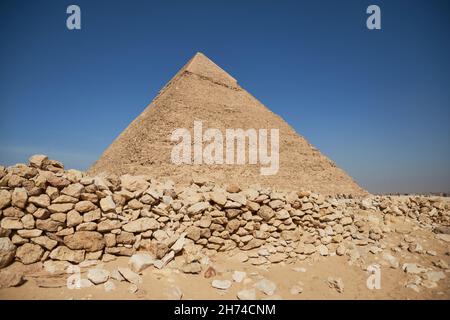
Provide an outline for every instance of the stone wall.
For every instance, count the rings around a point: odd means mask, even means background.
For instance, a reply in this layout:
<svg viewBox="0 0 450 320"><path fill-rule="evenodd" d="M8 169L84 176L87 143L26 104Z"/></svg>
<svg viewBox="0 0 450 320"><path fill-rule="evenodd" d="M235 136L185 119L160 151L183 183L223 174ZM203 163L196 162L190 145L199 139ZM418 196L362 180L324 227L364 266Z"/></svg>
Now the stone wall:
<svg viewBox="0 0 450 320"><path fill-rule="evenodd" d="M371 196L364 199L352 199L341 197L327 197L304 190L281 192L256 186L243 190L232 184L222 187L198 177L187 187L180 187L169 181L155 181L149 176L90 177L77 170L64 170L63 165L42 155L36 155L30 158L28 165L20 164L6 168L0 167L0 268L7 266L15 259L26 265L50 259L78 263L88 260L110 260L117 256L132 256L137 250L151 253L157 261L154 266L162 267L189 246L204 252L227 251L232 249L251 250L265 245L266 252L249 256L253 264L274 263L302 259L316 252L321 255L344 255L349 245L366 245L379 242L385 233L391 232L390 222L400 219L412 219L429 228L448 228L450 224L448 199L433 197L391 197Z"/></svg>

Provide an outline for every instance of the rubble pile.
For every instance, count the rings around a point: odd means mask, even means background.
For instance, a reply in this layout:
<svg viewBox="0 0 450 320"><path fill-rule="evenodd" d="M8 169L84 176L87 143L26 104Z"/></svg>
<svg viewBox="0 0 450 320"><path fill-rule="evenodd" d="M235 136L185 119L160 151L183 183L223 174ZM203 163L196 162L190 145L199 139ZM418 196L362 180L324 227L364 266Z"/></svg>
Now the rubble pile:
<svg viewBox="0 0 450 320"><path fill-rule="evenodd" d="M0 227L1 247L0 266L5 267L15 259L26 265L50 259L78 263L88 260L111 260L115 256L130 256L139 251L151 253L160 269L186 246L192 246L205 254L236 249L247 251L264 246L263 252L250 257L252 264L263 264L302 259L316 252L323 256L334 254L344 255L350 245L366 245L375 244L387 233L392 232L390 224L400 219L413 218L424 226L438 230L445 237L450 225L449 203L441 198L413 197L398 198L375 196L358 199L339 197L327 197L307 191L278 192L270 189L256 186L242 190L234 184L222 187L200 177L194 177L191 186L179 188L171 181L159 182L147 176L90 177L79 171L73 170L65 171L63 165L42 155L36 155L30 158L29 165L20 164L7 168L0 168Z"/></svg>

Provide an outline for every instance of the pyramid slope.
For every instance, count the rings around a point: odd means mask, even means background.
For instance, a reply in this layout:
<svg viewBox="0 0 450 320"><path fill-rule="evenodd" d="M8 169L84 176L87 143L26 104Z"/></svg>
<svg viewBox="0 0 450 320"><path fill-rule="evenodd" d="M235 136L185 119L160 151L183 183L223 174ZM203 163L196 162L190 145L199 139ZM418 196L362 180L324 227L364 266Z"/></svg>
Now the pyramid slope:
<svg viewBox="0 0 450 320"><path fill-rule="evenodd" d="M205 176L216 182L226 184L235 181L243 186L254 184L272 187L276 189L307 189L326 194L344 194L363 195L367 193L361 188L343 171L300 136L283 120L277 115L273 113L237 84L236 80L202 54L198 53L174 76L151 103L118 137L105 151L98 161L89 170L90 174L112 173L117 174L148 174L156 178L170 178L179 183L189 183L193 175ZM260 165L173 165L170 156L174 143L170 141L172 131L178 128L188 128L192 133L194 120L201 120L204 128L217 128L223 132L228 128L257 129L265 129L278 128L280 140L280 164L278 174L271 176L260 176Z"/></svg>

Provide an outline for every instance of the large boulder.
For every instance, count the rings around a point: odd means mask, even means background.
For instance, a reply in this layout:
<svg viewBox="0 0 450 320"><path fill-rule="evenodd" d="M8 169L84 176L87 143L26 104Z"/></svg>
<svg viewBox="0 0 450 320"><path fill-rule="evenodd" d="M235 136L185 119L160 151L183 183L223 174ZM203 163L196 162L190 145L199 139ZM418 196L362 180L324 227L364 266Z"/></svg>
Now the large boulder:
<svg viewBox="0 0 450 320"><path fill-rule="evenodd" d="M108 220L110 219L99 222L97 226L97 230L100 232L104 232L116 229L120 229L122 225L122 222L119 220Z"/></svg>
<svg viewBox="0 0 450 320"><path fill-rule="evenodd" d="M29 160L30 166L41 169L43 165L47 162L48 158L46 155L37 154L30 157Z"/></svg>
<svg viewBox="0 0 450 320"><path fill-rule="evenodd" d="M83 185L79 183L75 183L75 184L68 185L68 186L64 188L61 192L62 194L70 196L75 198L79 198L84 188L84 186Z"/></svg>
<svg viewBox="0 0 450 320"><path fill-rule="evenodd" d="M12 194L12 205L22 209L25 208L27 202L28 196L28 194L25 188L15 188L15 189Z"/></svg>
<svg viewBox="0 0 450 320"><path fill-rule="evenodd" d="M24 212L19 209L15 207L9 207L3 210L3 216L6 217L17 218L21 218L24 216Z"/></svg>
<svg viewBox="0 0 450 320"><path fill-rule="evenodd" d="M93 252L101 250L105 247L105 241L102 234L98 232L92 231L79 231L72 234L64 237L64 244L69 248L73 250L84 250L87 252Z"/></svg>
<svg viewBox="0 0 450 320"><path fill-rule="evenodd" d="M85 251L83 250L72 250L64 246L59 246L53 250L50 254L50 258L54 260L67 261L77 263L81 263L84 259L85 255Z"/></svg>
<svg viewBox="0 0 450 320"><path fill-rule="evenodd" d="M97 206L91 202L89 201L79 201L75 206L75 210L81 213L84 213L97 209Z"/></svg>
<svg viewBox="0 0 450 320"><path fill-rule="evenodd" d="M9 191L5 190L1 189L3 190L0 190L0 209L1 209L5 208L11 204L11 195Z"/></svg>
<svg viewBox="0 0 450 320"><path fill-rule="evenodd" d="M69 211L73 209L74 208L74 204L72 203L56 203L48 206L48 210L52 213L64 213Z"/></svg>
<svg viewBox="0 0 450 320"><path fill-rule="evenodd" d="M195 226L191 226L186 229L186 237L195 241L199 240L201 236L201 230L199 227Z"/></svg>
<svg viewBox="0 0 450 320"><path fill-rule="evenodd" d="M67 227L73 227L78 225L82 223L83 222L83 218L80 214L80 213L75 210L72 210L67 213L67 219L66 221Z"/></svg>
<svg viewBox="0 0 450 320"><path fill-rule="evenodd" d="M189 214L194 215L202 212L208 208L209 206L210 205L206 202L198 202L190 206L187 210Z"/></svg>
<svg viewBox="0 0 450 320"><path fill-rule="evenodd" d="M275 214L275 213L271 207L264 205L263 206L262 205L258 211L258 215L266 221L269 221Z"/></svg>
<svg viewBox="0 0 450 320"><path fill-rule="evenodd" d="M40 260L44 253L44 250L40 245L28 243L25 243L25 244L18 248L16 254L17 259L23 263L24 264L31 264L40 261Z"/></svg>
<svg viewBox="0 0 450 320"><path fill-rule="evenodd" d="M22 284L24 280L23 278L23 274L9 270L5 269L5 270L0 271L0 289L1 289L18 286Z"/></svg>
<svg viewBox="0 0 450 320"><path fill-rule="evenodd" d="M48 184L56 188L61 189L68 186L71 182L67 179L63 177L59 177L55 175L50 175L47 179Z"/></svg>
<svg viewBox="0 0 450 320"><path fill-rule="evenodd" d="M50 232L56 232L60 226L65 225L62 222L53 220L51 218L43 220L39 219L36 220L36 228L42 230Z"/></svg>
<svg viewBox="0 0 450 320"><path fill-rule="evenodd" d="M50 204L50 197L46 194L42 194L38 196L33 196L28 199L29 202L37 206L38 207L45 208L49 206Z"/></svg>
<svg viewBox="0 0 450 320"><path fill-rule="evenodd" d="M217 190L213 192L210 195L211 200L216 203L222 206L224 206L227 201L227 197L225 192L222 192Z"/></svg>
<svg viewBox="0 0 450 320"><path fill-rule="evenodd" d="M16 251L16 246L12 243L10 239L6 237L2 237L4 238L0 238L0 269L5 267L9 265L14 259Z"/></svg>
<svg viewBox="0 0 450 320"><path fill-rule="evenodd" d="M23 228L23 223L19 220L16 218L3 218L1 221L0 226L1 228L9 230L18 230Z"/></svg>
<svg viewBox="0 0 450 320"><path fill-rule="evenodd" d="M105 212L113 211L116 207L116 206L111 196L108 196L100 200L100 205L101 209Z"/></svg>
<svg viewBox="0 0 450 320"><path fill-rule="evenodd" d="M120 176L120 183L122 188L132 192L138 192L143 193L150 185L144 176L132 176L127 174Z"/></svg>
<svg viewBox="0 0 450 320"><path fill-rule="evenodd" d="M50 251L54 249L57 245L59 243L55 240L48 238L50 237L44 236L39 236L37 237L31 238L31 241L36 244L37 244Z"/></svg>

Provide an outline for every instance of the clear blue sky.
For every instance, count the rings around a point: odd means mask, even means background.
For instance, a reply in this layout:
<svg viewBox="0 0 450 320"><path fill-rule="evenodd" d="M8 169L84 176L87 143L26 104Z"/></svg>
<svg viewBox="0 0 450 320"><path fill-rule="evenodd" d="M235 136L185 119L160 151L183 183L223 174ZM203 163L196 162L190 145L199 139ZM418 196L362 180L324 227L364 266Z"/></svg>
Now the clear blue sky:
<svg viewBox="0 0 450 320"><path fill-rule="evenodd" d="M114 139L148 104L160 89L195 52L202 51L237 79L241 85L291 125L371 192L417 192L450 191L450 40L450 0L398 1L332 1L224 1L100 1L96 0L46 1L1 0L0 8L0 164L7 165L26 161L32 153L45 153L64 162L68 168L86 169ZM382 13L382 31L369 31L366 27L366 7L371 4L380 5ZM82 31L66 30L66 7L78 3L82 12Z"/></svg>

